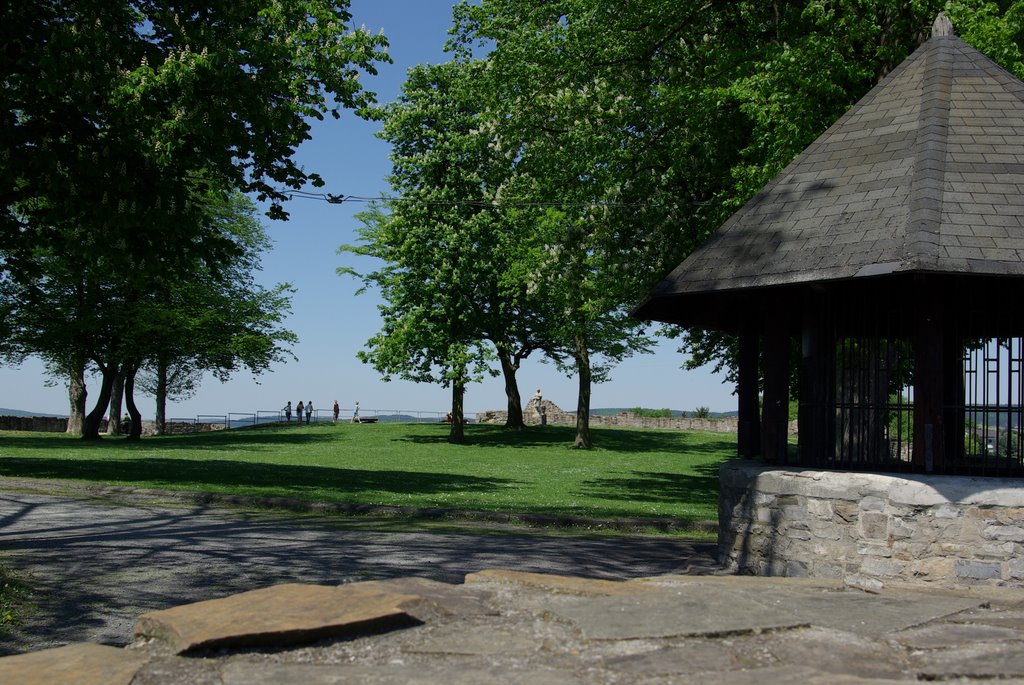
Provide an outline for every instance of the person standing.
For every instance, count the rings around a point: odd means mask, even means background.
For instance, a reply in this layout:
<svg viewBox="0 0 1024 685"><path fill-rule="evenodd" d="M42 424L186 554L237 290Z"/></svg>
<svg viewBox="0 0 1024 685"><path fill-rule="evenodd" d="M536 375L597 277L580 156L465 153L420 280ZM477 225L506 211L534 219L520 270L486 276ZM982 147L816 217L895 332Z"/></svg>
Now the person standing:
<svg viewBox="0 0 1024 685"><path fill-rule="evenodd" d="M312 401L308 401L305 407L305 411L306 423L309 424L311 419L311 416L313 412L313 406Z"/></svg>
<svg viewBox="0 0 1024 685"><path fill-rule="evenodd" d="M283 409L286 418L286 422L290 422L291 417L292 413L292 405L289 400Z"/></svg>
<svg viewBox="0 0 1024 685"><path fill-rule="evenodd" d="M300 400L296 406L296 411L297 423L301 423L304 410L304 404Z"/></svg>
<svg viewBox="0 0 1024 685"><path fill-rule="evenodd" d="M333 419L336 423L338 420L340 411L340 407L338 402L336 399L333 404Z"/></svg>
<svg viewBox="0 0 1024 685"><path fill-rule="evenodd" d="M352 421L355 423L362 423L359 415L359 403L360 402L356 401L354 407Z"/></svg>

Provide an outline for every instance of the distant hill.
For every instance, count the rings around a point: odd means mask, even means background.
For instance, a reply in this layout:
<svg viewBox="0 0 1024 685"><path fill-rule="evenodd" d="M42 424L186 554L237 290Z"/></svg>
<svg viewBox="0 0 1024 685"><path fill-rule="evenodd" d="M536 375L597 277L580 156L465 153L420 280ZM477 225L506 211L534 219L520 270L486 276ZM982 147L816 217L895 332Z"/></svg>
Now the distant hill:
<svg viewBox="0 0 1024 685"><path fill-rule="evenodd" d="M66 417L68 414L57 414L38 412L34 412L15 409L4 408L0 408L0 416L28 416L51 417Z"/></svg>

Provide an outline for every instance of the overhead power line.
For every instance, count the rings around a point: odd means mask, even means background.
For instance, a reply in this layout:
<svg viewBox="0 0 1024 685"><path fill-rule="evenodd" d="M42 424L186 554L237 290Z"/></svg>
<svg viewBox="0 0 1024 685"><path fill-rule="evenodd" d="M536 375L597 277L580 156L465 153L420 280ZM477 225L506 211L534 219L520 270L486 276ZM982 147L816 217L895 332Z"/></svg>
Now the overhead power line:
<svg viewBox="0 0 1024 685"><path fill-rule="evenodd" d="M331 204L385 202L396 202L446 206L466 206L488 208L531 207L535 208L568 207L586 207L639 208L651 206L650 203L633 203L606 201L595 201L583 202L503 200L499 202L480 200L432 200L416 198L375 196L344 195L296 190L278 189L279 194L289 197L322 201ZM703 206L717 204L709 202L676 203L694 206Z"/></svg>

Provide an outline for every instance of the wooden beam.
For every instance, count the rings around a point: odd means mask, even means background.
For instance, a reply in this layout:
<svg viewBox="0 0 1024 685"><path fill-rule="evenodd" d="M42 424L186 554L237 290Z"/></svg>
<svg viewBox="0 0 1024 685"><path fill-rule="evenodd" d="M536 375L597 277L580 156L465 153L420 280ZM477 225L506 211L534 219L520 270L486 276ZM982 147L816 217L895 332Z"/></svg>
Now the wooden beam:
<svg viewBox="0 0 1024 685"><path fill-rule="evenodd" d="M787 328L781 320L771 321L765 333L764 346L765 379L761 445L761 451L765 462L782 464L786 463L788 444L789 372L790 338Z"/></svg>
<svg viewBox="0 0 1024 685"><path fill-rule="evenodd" d="M739 335L738 382L738 455L744 458L751 459L760 455L761 423L759 401L759 334L754 324L745 324Z"/></svg>
<svg viewBox="0 0 1024 685"><path fill-rule="evenodd" d="M943 408L946 397L945 382L948 377L943 364L948 358L946 352L947 336L944 329L942 293L923 276L917 283L916 329L914 339L914 439L912 461L917 468L927 473L942 467L945 463L944 416Z"/></svg>

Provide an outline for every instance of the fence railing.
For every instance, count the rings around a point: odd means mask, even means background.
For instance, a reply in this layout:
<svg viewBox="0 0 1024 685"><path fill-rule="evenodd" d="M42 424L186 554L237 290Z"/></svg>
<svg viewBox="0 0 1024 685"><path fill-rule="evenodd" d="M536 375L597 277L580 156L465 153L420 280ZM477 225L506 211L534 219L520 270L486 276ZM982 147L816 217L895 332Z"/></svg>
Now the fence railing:
<svg viewBox="0 0 1024 685"><path fill-rule="evenodd" d="M225 414L200 414L194 417L184 418L168 418L165 423L194 424L221 424L229 428L249 427L271 423L304 423L308 421L304 412L301 417L293 410L290 420L286 419L284 410L258 410L247 412L229 412ZM441 422L447 416L447 412L418 410L365 408L360 406L359 417L366 419L373 419L378 422L415 422L426 423ZM308 422L334 422L333 408L316 408L309 417ZM353 420L354 408L340 408L337 420L348 422ZM468 412L465 415L470 422L477 412Z"/></svg>

